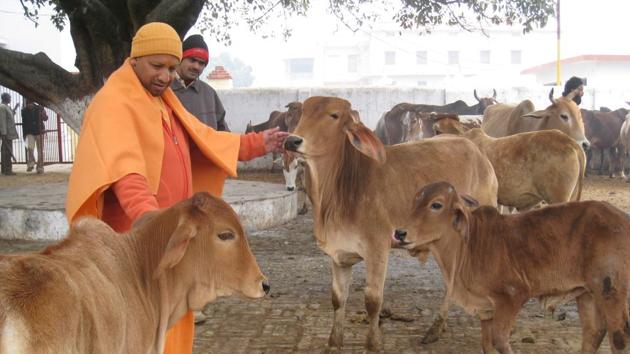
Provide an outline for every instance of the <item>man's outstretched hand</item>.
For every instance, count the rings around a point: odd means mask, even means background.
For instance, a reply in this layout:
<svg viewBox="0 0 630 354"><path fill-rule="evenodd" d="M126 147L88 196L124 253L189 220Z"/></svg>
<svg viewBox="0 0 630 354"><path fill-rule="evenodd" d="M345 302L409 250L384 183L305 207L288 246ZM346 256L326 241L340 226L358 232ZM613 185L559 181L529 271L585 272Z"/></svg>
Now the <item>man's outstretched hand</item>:
<svg viewBox="0 0 630 354"><path fill-rule="evenodd" d="M284 151L283 145L285 140L289 134L289 133L281 131L280 131L278 127L266 130L261 133L263 134L266 151L267 153L272 152L280 153Z"/></svg>

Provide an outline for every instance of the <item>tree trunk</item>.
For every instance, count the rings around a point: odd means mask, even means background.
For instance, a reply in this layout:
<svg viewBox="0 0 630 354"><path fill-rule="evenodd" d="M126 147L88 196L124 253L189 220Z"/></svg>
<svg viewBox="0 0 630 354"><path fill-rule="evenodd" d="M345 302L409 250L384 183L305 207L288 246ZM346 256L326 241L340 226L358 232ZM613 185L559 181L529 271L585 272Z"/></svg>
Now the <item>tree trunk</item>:
<svg viewBox="0 0 630 354"><path fill-rule="evenodd" d="M175 28L181 38L194 25L203 7L205 0L56 0L55 4L67 17L77 56L74 65L79 69L79 73L68 72L53 62L44 53L28 54L0 48L0 84L60 113L63 120L75 131L79 132L85 110L96 92L103 86L107 77L121 65L129 54L133 37L138 28L147 22L158 21L168 23Z"/></svg>
<svg viewBox="0 0 630 354"><path fill-rule="evenodd" d="M60 114L64 122L77 133L80 133L80 130L83 119L83 115L89 104L94 96L93 94L76 99L66 98L62 102L53 104L49 107Z"/></svg>

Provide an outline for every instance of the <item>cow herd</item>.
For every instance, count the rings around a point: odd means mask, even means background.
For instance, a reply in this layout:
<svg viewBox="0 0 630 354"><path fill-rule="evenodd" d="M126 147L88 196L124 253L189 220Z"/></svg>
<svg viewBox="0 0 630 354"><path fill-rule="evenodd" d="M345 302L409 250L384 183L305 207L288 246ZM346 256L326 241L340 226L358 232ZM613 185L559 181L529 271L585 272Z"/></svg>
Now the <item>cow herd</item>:
<svg viewBox="0 0 630 354"><path fill-rule="evenodd" d="M596 353L607 333L612 353L622 353L630 343L630 326L627 301L630 289L630 216L605 202L580 201L588 148L596 143L589 139L582 113L570 96L555 98L549 93L550 106L538 111L528 99L514 106L497 103L495 97L479 99L475 114L484 114L481 122L460 120L458 112L428 110L409 104L399 104L383 116L385 133L367 129L349 101L335 97L313 97L289 104L287 113L274 113L264 127L284 125L291 133L284 144L288 159L301 159L304 169L304 187L312 206L315 243L332 260L332 289L333 323L328 342L331 349L343 348L346 305L352 280L352 267L363 260L366 269L365 304L369 324L365 342L368 353L383 350L383 340L379 324L390 249L402 247L424 264L431 254L441 270L446 291L438 314L422 342L436 341L444 330L449 307L455 303L481 322L481 347L484 353L512 353L509 340L518 312L533 297L549 308L576 299L582 327L582 353ZM117 235L106 225L94 219L84 219L73 225L66 240L37 254L0 257L0 352L161 353L166 329L189 310L195 310L219 296L238 294L260 299L270 289L251 252L237 216L226 202L203 193L170 208L144 216L129 234ZM399 129L389 131L388 117L395 117ZM498 206L516 209L517 213L500 212ZM431 138L423 133L429 124Z"/></svg>
<svg viewBox="0 0 630 354"><path fill-rule="evenodd" d="M369 324L365 348L372 353L383 347L379 321L389 251L393 247L403 247L422 262L432 253L442 271L446 292L439 314L422 341L435 341L443 330L449 306L454 302L481 320L483 353L512 353L508 338L519 310L532 297L550 308L576 298L583 328L582 353L595 353L607 332L613 353L622 353L630 337L627 299L630 291L630 274L627 270L630 259L630 216L604 202L579 201L586 164L585 150L590 149L580 111L570 95L554 99L552 90L549 95L551 106L537 111L528 99L515 106L494 103L485 109L481 127L469 129L454 114L429 114L438 136L385 146L374 132L364 126L348 101L333 97L311 97L304 102L300 122L284 144L287 150L301 155L305 163L306 191L313 206L314 234L317 245L332 259L332 299L334 318L328 346L343 347L343 324L353 265L364 260L366 271L365 302ZM522 214L500 214L496 208L499 204L518 209ZM550 206L535 209L542 201Z"/></svg>

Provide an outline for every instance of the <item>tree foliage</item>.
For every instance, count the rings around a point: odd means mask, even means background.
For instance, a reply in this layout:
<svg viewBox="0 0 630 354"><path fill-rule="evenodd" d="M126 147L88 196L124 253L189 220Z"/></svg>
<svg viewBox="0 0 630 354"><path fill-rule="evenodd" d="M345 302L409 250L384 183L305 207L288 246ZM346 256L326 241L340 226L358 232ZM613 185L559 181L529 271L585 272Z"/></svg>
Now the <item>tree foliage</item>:
<svg viewBox="0 0 630 354"><path fill-rule="evenodd" d="M64 102L84 100L98 90L110 74L121 65L130 52L131 41L136 30L147 22L159 21L170 23L182 37L197 22L206 33L230 45L230 33L235 26L245 24L262 36L280 35L287 36L291 34L289 20L297 16L305 16L311 6L311 0L84 0L17 0L22 4L24 15L36 24L40 21L39 12L45 6L53 9L51 20L59 29L69 27L76 52L75 66L79 69L79 73L70 73L51 61L44 53L28 54L0 48L0 85L6 86L61 112L68 123L76 130L80 125L80 118L70 118L83 112L64 112ZM483 30L489 26L498 24L519 25L525 32L545 25L548 18L554 13L555 5L554 0L403 0L388 2L373 0L326 0L327 10L352 31L380 20L394 20L404 29L426 32L439 25L455 25L467 30Z"/></svg>

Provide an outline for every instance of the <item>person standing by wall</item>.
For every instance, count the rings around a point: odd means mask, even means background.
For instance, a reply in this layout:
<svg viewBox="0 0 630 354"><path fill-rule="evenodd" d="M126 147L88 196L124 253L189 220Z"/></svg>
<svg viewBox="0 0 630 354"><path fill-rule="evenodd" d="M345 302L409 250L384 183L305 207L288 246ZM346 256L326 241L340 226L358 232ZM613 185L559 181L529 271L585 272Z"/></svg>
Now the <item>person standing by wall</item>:
<svg viewBox="0 0 630 354"><path fill-rule="evenodd" d="M1 101L0 108L0 137L1 143L0 150L1 168L0 170L3 175L16 175L12 170L13 146L13 140L18 138L14 117L14 113L18 106L17 104L13 109L10 108L11 96L5 92L0 97Z"/></svg>
<svg viewBox="0 0 630 354"><path fill-rule="evenodd" d="M37 104L28 98L25 98L25 104L21 111L23 136L26 142L27 154L27 173L33 170L36 164L36 170L38 174L42 174L44 170L43 141L45 132L45 126L44 122L48 120L48 117L43 106ZM34 149L37 148L37 161L35 158Z"/></svg>
<svg viewBox="0 0 630 354"><path fill-rule="evenodd" d="M199 78L208 64L209 56L208 47L201 35L196 34L190 36L183 41L182 47L182 60L177 69L177 77L173 82L171 87L186 109L205 124L219 131L230 131L225 120L226 112L216 92L211 86L204 82Z"/></svg>

